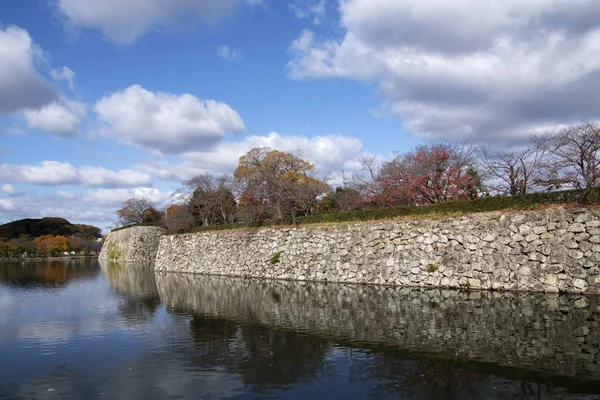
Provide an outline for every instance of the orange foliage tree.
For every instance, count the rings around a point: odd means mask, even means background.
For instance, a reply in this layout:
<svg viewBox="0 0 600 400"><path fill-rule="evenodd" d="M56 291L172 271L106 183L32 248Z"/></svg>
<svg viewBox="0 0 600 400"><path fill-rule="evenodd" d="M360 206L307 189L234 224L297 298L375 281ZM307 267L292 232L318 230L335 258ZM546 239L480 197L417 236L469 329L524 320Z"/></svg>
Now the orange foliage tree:
<svg viewBox="0 0 600 400"><path fill-rule="evenodd" d="M35 239L36 247L38 252L45 255L55 255L67 251L68 247L68 241L66 237L62 236L45 235L39 237Z"/></svg>

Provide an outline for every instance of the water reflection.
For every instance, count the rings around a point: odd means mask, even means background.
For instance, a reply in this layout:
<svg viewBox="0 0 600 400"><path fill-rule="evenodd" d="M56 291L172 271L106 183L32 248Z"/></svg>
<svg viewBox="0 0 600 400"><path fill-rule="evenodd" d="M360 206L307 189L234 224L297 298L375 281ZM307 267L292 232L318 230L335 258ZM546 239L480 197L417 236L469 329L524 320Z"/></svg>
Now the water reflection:
<svg viewBox="0 0 600 400"><path fill-rule="evenodd" d="M122 300L119 305L119 311L122 317L127 321L131 323L142 323L151 319L161 304L156 284L154 272L154 267L152 263L117 263L104 260L99 261L104 278L113 289L122 295Z"/></svg>
<svg viewBox="0 0 600 400"><path fill-rule="evenodd" d="M598 297L424 291L350 285L310 284L185 275L155 275L151 264L104 264L92 266L88 278L73 278L58 291L53 284L14 285L20 272L10 271L11 280L0 280L0 399L43 398L185 399L208 398L312 398L495 399L597 399L600 392L598 325L600 311ZM27 277L30 269L17 269Z"/></svg>
<svg viewBox="0 0 600 400"><path fill-rule="evenodd" d="M156 274L161 301L171 308L248 323L259 323L272 329L283 328L311 333L353 346L379 347L383 346L392 351L438 359L445 362L482 363L477 368L503 367L517 374L521 370L537 374L570 377L596 382L600 379L600 330L600 303L598 297L568 296L516 293L437 291L347 285L247 280L234 278L168 274Z"/></svg>
<svg viewBox="0 0 600 400"><path fill-rule="evenodd" d="M58 287L63 286L74 280L82 280L96 276L98 272L96 259L91 258L87 259L59 260L54 261L50 260L39 261L27 260L22 261L0 262L0 281L7 285L19 287L24 287L40 285L45 286L53 286Z"/></svg>

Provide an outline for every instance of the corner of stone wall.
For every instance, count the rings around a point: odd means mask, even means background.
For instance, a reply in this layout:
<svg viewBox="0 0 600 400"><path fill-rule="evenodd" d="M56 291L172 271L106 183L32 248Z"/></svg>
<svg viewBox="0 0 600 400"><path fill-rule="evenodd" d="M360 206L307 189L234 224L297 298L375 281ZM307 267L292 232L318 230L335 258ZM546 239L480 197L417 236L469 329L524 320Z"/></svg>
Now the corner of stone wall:
<svg viewBox="0 0 600 400"><path fill-rule="evenodd" d="M151 227L139 226L124 229L109 233L106 238L99 256L99 260L107 260L121 262L139 261L144 262L154 262L158 249L160 238L163 234L165 229L158 227Z"/></svg>

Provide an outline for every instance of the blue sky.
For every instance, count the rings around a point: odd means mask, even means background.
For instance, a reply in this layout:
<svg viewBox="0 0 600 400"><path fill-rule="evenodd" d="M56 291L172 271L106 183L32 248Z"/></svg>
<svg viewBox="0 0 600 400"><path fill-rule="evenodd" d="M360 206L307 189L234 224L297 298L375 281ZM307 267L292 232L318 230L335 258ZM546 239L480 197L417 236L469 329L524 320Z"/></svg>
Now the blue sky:
<svg viewBox="0 0 600 400"><path fill-rule="evenodd" d="M239 157L254 146L267 146L286 151L298 150L316 165L319 176L334 184L340 182L341 171L357 171L357 157L362 151L384 157L427 141L475 139L503 149L522 144L530 133L598 117L600 85L600 3L590 0L547 0L488 2L473 0L433 0L426 2L407 0L191 0L3 0L0 7L0 223L24 217L58 216L107 228L124 199L144 195L160 206L168 204L180 181L200 172L232 173Z"/></svg>

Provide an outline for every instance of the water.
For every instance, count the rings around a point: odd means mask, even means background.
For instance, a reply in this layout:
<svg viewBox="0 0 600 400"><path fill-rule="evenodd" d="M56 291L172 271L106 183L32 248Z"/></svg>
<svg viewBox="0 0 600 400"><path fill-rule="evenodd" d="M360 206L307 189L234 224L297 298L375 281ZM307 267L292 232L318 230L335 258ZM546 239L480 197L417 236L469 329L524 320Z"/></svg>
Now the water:
<svg viewBox="0 0 600 400"><path fill-rule="evenodd" d="M427 291L377 287L248 280L220 277L157 274L147 265L98 265L96 261L75 261L69 262L0 264L0 399L79 399L316 398L339 399L364 398L421 399L600 399L600 301L599 297L477 292Z"/></svg>

